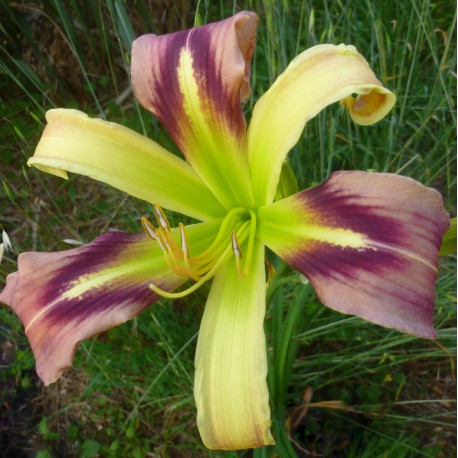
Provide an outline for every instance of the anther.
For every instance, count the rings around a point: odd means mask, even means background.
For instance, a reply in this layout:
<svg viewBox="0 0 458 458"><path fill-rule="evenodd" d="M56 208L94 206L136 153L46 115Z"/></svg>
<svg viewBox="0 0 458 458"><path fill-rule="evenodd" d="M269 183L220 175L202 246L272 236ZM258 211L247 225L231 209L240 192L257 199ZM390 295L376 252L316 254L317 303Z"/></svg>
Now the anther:
<svg viewBox="0 0 458 458"><path fill-rule="evenodd" d="M144 230L147 235L152 239L156 241L158 237L156 230L152 224L144 217L141 218L141 223Z"/></svg>
<svg viewBox="0 0 458 458"><path fill-rule="evenodd" d="M181 236L181 245L185 263L188 268L189 268L189 250L187 238L184 225L181 223L179 223L180 232Z"/></svg>
<svg viewBox="0 0 458 458"><path fill-rule="evenodd" d="M170 225L163 211L159 205L155 204L154 206L155 214L158 224L167 232L171 231L170 230Z"/></svg>
<svg viewBox="0 0 458 458"><path fill-rule="evenodd" d="M179 226L181 238L181 245L183 257L185 268L185 274L189 276L196 281L200 281L201 277L196 270L192 268L190 261L190 255L189 248L185 226L181 223L179 223Z"/></svg>
<svg viewBox="0 0 458 458"><path fill-rule="evenodd" d="M241 268L241 263L242 253L239 246L236 235L233 231L231 237L232 245L232 249L234 253L236 261L236 265L237 271L239 278L243 279L244 275Z"/></svg>
<svg viewBox="0 0 458 458"><path fill-rule="evenodd" d="M233 231L231 235L232 245L232 249L234 253L237 258L241 258L242 256L242 254L238 243L237 238L234 232Z"/></svg>

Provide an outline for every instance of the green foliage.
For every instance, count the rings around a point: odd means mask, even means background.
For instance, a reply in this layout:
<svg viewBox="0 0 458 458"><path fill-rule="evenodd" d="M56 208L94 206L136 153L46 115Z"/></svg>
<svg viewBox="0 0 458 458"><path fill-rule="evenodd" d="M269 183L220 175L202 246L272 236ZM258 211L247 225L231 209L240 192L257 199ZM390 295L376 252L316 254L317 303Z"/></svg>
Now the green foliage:
<svg viewBox="0 0 458 458"><path fill-rule="evenodd" d="M451 225L448 231L444 234L441 247L439 254L442 256L450 254L456 253L457 249L457 222L456 217L451 219Z"/></svg>
<svg viewBox="0 0 458 458"><path fill-rule="evenodd" d="M275 201L279 200L283 198L288 197L300 191L299 190L296 178L293 170L290 165L288 161L283 161L282 168L280 178L278 183L275 197Z"/></svg>
<svg viewBox="0 0 458 458"><path fill-rule="evenodd" d="M97 455L101 448L101 443L100 445L97 441L90 439L86 439L83 443L81 447L81 451L80 458L91 458Z"/></svg>
<svg viewBox="0 0 458 458"><path fill-rule="evenodd" d="M322 42L354 44L367 59L382 82L396 93L399 102L387 118L371 128L354 126L341 106L331 106L307 124L303 137L288 157L301 189L322 182L333 170L354 169L403 173L439 190L453 217L456 209L456 127L455 98L456 13L450 2L421 0L379 2L374 0L302 1L271 0L163 2L164 8L149 9L151 2L45 0L38 2L0 2L0 100L2 149L0 153L0 224L9 232L15 250L0 263L1 278L15 269L17 253L33 250L53 251L71 248L64 240L73 239L86 242L110 228L139 232L141 215L152 213L150 206L81 176L63 182L25 167L43 130L45 110L55 106L76 108L125 125L147 135L178 154L166 131L146 112L140 109L132 94L128 74L132 38L146 32L162 33L225 18L237 10L253 9L261 16L252 72L252 95L245 107L248 120L254 103L301 50ZM432 457L456 455L454 406L456 338L456 258L443 257L437 287L436 326L440 335L436 342L420 340L324 309L304 280L275 259L276 273L268 291L269 305L266 324L270 363L269 382L277 447L255 450L253 457L292 456L296 453L349 457ZM75 368L53 387L41 388L33 371L34 359L18 320L5 308L0 308L0 346L3 359L7 342L15 347L0 374L1 397L8 400L8 408L19 412L32 396L38 410L24 431L33 430L47 446L36 453L43 458L50 456L184 456L248 456L246 452L213 453L204 448L197 434L192 389L195 342L208 286L192 296L177 302L161 301L133 321L82 344L76 358Z"/></svg>

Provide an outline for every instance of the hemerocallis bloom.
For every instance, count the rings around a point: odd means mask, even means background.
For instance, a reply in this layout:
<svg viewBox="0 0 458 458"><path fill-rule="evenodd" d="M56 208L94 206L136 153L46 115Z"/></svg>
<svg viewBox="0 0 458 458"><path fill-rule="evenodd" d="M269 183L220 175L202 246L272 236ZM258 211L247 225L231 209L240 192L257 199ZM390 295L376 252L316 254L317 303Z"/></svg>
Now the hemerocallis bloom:
<svg viewBox="0 0 458 458"><path fill-rule="evenodd" d="M351 46L325 44L314 47L297 56L256 104L247 130L241 104L250 93L249 77L258 20L253 12L243 12L223 21L163 36L145 35L134 41L132 56L132 80L136 98L161 121L187 159L178 158L153 141L120 125L89 117L75 110L56 109L47 112L47 125L29 165L67 179L67 171L86 175L154 204L156 224L144 219L145 235L110 232L79 248L55 253L25 253L19 256L18 271L9 276L0 300L11 306L21 319L35 356L37 372L46 385L55 382L72 362L79 342L131 319L161 297L182 297L212 278L212 284L202 320L195 359L195 393L198 427L205 445L213 449L244 449L273 444L267 383L266 345L263 328L266 300L265 246L272 250L309 279L322 303L343 313L353 314L378 324L423 337L433 338L434 283L437 275L439 245L450 222L439 193L411 179L391 174L348 171L333 173L325 183L275 202L274 198L284 159L301 135L305 123L330 104L341 101L356 124L369 125L381 120L394 105L395 96L380 83L362 56ZM171 228L162 207L198 219L201 223ZM189 280L193 283L185 290L183 284Z"/></svg>

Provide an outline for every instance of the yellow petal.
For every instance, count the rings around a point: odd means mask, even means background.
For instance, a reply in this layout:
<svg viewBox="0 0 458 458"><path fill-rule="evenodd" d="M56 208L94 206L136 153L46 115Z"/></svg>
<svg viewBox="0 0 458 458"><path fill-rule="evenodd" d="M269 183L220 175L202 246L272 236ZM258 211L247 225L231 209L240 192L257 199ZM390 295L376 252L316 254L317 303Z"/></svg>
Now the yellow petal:
<svg viewBox="0 0 458 458"><path fill-rule="evenodd" d="M262 205L272 202L280 175L282 163L288 152L297 142L307 121L315 116L328 105L340 101L346 106L355 122L365 125L372 124L383 118L394 105L395 96L380 83L362 56L351 46L319 45L304 52L294 59L272 86L256 104L248 132L248 143L251 173L256 205ZM351 94L358 94L358 98L354 99Z"/></svg>
<svg viewBox="0 0 458 458"><path fill-rule="evenodd" d="M172 154L153 141L129 129L114 123L92 118L77 110L54 109L48 111L46 116L48 123L34 155L29 159L28 164L46 172L65 178L68 171L85 175L113 186L133 196L181 213L203 220L223 215L224 211L213 195L191 167L182 160Z"/></svg>
<svg viewBox="0 0 458 458"><path fill-rule="evenodd" d="M196 355L195 396L198 412L197 422L204 444L211 449L242 449L260 447L274 444L270 431L271 424L268 391L266 380L267 374L266 347L263 326L265 311L265 292L266 284L264 262L264 246L258 243L254 249L252 267L246 279L240 279L237 274L234 260L229 261L215 277L205 309L198 340Z"/></svg>

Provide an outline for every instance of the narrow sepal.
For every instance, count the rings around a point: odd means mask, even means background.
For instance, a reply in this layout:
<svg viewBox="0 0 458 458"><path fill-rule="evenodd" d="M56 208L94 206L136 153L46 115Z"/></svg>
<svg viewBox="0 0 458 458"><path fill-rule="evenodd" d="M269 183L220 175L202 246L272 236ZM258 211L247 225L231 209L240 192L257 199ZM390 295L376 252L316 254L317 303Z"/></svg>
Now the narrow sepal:
<svg viewBox="0 0 458 458"><path fill-rule="evenodd" d="M252 12L241 12L229 19L184 31L161 36L145 35L137 39L133 45L131 74L134 90L139 102L157 117L168 131L188 160L226 208L252 204L247 157L245 153L246 127L240 101L249 96L250 63L254 48L258 18Z"/></svg>
<svg viewBox="0 0 458 458"><path fill-rule="evenodd" d="M223 209L210 191L189 164L170 153L155 142L121 125L90 117L80 111L67 109L52 109L47 112L46 117L48 122L34 155L29 159L28 164L46 172L65 178L67 177L66 171L85 175L113 186L136 197L202 220L223 215Z"/></svg>
<svg viewBox="0 0 458 458"><path fill-rule="evenodd" d="M355 122L365 125L372 124L383 118L395 104L395 96L380 83L363 57L352 46L324 44L310 48L295 58L270 88L255 105L248 131L248 146L255 201L258 206L272 202L280 175L282 163L290 149L296 144L307 122L330 104L340 101L346 106ZM353 94L359 95L355 100Z"/></svg>
<svg viewBox="0 0 458 458"><path fill-rule="evenodd" d="M265 339L263 325L265 310L265 295L266 283L264 261L264 246L258 242L255 245L251 269L246 279L239 278L234 260L230 260L215 276L205 310L200 330L196 353L195 396L198 411L197 422L203 442L209 449L245 449L274 444L270 431L271 422L267 382L267 365Z"/></svg>
<svg viewBox="0 0 458 458"><path fill-rule="evenodd" d="M321 185L259 209L259 235L268 246L309 279L324 304L338 311L356 315L381 325L424 337L434 337L433 314L435 297L434 288L438 264L438 252L442 237L450 223L439 193L409 178L383 173L351 172L337 172Z"/></svg>

